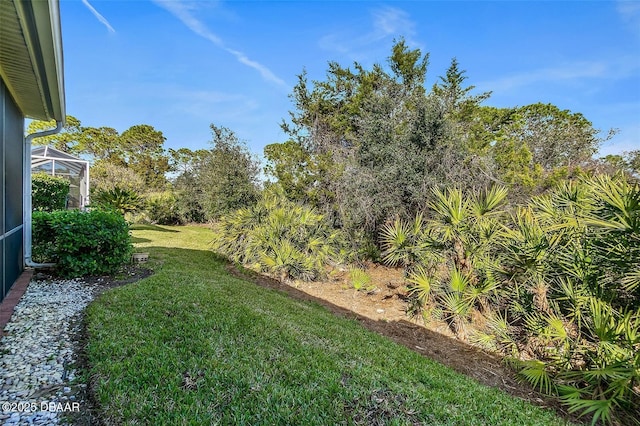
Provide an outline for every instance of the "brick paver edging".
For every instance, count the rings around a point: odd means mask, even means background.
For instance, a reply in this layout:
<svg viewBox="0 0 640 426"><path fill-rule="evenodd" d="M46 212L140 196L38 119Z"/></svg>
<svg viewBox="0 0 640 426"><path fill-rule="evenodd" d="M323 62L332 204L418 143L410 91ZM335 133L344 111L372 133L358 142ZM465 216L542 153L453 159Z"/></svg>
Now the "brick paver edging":
<svg viewBox="0 0 640 426"><path fill-rule="evenodd" d="M0 337L4 335L4 328L11 318L13 314L15 306L16 306L25 292L31 279L33 274L33 270L25 270L11 288L9 292L0 304Z"/></svg>

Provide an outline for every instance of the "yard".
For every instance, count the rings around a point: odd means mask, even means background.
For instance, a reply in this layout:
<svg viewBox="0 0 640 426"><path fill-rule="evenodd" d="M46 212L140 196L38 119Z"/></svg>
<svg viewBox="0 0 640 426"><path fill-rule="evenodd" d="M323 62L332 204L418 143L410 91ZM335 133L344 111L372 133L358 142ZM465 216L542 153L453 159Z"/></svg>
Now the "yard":
<svg viewBox="0 0 640 426"><path fill-rule="evenodd" d="M132 232L138 251L150 251L150 264L156 274L139 282L104 293L87 311L88 344L87 353L93 392L100 417L108 424L362 424L550 425L567 424L551 411L540 408L479 383L365 328L355 320L336 316L318 303L296 300L281 292L265 288L229 273L226 262L207 249L212 232L206 227L140 226Z"/></svg>

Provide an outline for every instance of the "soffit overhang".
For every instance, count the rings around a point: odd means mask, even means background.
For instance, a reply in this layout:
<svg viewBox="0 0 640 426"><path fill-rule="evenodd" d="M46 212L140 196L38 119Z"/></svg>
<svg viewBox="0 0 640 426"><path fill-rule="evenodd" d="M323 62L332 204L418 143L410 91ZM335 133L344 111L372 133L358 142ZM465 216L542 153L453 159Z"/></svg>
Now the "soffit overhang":
<svg viewBox="0 0 640 426"><path fill-rule="evenodd" d="M58 0L0 0L0 75L19 108L25 117L40 120L52 120L63 121L65 116L64 78L62 42Z"/></svg>

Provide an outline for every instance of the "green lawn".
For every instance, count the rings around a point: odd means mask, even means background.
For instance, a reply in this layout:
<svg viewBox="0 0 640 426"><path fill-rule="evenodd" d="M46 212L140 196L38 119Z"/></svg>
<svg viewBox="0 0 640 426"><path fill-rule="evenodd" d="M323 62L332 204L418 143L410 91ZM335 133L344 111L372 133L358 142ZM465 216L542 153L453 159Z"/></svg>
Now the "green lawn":
<svg viewBox="0 0 640 426"><path fill-rule="evenodd" d="M211 230L199 227L149 227L136 228L133 233L138 251L149 251L156 274L142 281L104 293L88 310L88 360L91 366L90 376L101 416L109 424L207 425L214 424L278 425L285 424L314 425L354 424L373 425L391 424L468 425L557 425L566 423L549 412L477 383L361 327L357 322L333 316L320 305L295 301L282 294L229 275L223 262L207 249Z"/></svg>

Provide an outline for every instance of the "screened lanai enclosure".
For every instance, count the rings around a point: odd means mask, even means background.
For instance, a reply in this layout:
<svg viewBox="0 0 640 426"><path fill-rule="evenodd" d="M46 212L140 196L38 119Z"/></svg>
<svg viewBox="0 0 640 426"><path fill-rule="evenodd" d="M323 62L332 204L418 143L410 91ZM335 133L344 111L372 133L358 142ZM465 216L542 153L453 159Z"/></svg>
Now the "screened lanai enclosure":
<svg viewBox="0 0 640 426"><path fill-rule="evenodd" d="M31 162L32 174L37 173L44 173L54 176L64 177L70 181L70 191L67 200L67 208L72 209L82 209L89 204L89 162L48 146L37 146L32 148L31 155Z"/></svg>

